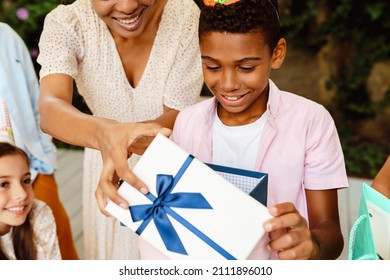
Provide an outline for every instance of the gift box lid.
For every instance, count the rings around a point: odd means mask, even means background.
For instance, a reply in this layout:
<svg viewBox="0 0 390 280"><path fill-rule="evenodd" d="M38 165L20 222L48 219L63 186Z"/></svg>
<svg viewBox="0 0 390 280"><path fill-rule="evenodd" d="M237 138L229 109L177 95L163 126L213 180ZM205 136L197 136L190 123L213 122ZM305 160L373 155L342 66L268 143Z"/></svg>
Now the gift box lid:
<svg viewBox="0 0 390 280"><path fill-rule="evenodd" d="M266 173L256 171L237 168L232 167L228 166L216 165L217 164L205 163L210 167L219 174L234 185L261 203L265 206L267 206L268 182L268 174Z"/></svg>

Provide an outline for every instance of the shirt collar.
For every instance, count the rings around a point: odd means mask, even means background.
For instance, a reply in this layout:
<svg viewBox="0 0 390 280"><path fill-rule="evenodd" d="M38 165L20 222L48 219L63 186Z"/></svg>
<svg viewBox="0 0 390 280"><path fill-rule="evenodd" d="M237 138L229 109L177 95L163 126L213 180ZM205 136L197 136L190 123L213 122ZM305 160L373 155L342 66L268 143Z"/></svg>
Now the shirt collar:
<svg viewBox="0 0 390 280"><path fill-rule="evenodd" d="M280 101L280 97L281 95L280 91L273 81L270 78L269 81L269 94L267 106L267 110L269 111L269 115L273 117L271 118L276 118Z"/></svg>

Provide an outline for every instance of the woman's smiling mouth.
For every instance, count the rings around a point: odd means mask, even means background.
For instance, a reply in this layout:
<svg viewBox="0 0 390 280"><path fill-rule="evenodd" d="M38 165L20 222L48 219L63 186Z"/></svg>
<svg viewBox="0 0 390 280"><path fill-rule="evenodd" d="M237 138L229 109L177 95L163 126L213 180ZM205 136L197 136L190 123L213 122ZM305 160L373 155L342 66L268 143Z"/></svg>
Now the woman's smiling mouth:
<svg viewBox="0 0 390 280"><path fill-rule="evenodd" d="M113 17L114 20L127 29L136 29L139 23L144 10L143 8L137 15L128 17Z"/></svg>

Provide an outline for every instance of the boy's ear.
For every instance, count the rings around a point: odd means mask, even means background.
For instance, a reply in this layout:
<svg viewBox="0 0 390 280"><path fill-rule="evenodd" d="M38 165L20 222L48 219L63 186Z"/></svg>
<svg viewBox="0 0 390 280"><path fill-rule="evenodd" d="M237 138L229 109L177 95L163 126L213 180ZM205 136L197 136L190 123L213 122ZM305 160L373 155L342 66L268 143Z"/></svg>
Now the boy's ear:
<svg viewBox="0 0 390 280"><path fill-rule="evenodd" d="M272 69L279 69L282 65L284 61L286 54L287 48L287 44L285 39L283 38L281 38L278 42L273 52L271 66Z"/></svg>

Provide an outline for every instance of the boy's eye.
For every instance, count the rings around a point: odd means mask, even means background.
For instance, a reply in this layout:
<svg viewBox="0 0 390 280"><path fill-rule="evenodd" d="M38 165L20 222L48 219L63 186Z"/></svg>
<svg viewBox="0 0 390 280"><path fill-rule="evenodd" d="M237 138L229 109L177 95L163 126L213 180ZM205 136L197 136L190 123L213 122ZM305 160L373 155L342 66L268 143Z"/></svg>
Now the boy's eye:
<svg viewBox="0 0 390 280"><path fill-rule="evenodd" d="M4 188L8 186L8 182L0 182L0 188Z"/></svg>
<svg viewBox="0 0 390 280"><path fill-rule="evenodd" d="M256 68L253 66L249 66L245 67L243 66L238 67L243 71L246 72L250 72L254 70Z"/></svg>

